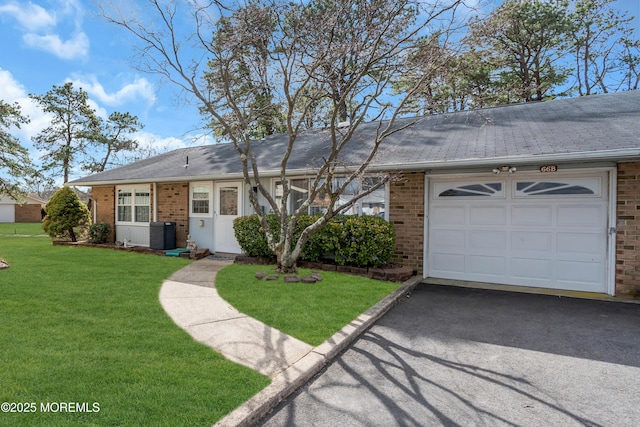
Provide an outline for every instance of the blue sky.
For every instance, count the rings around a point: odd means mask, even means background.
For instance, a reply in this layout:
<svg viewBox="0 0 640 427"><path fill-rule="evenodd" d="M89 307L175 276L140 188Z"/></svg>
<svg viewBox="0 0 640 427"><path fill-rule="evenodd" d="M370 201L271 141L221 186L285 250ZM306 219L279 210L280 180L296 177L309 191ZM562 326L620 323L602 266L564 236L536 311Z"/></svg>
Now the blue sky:
<svg viewBox="0 0 640 427"><path fill-rule="evenodd" d="M128 112L139 117L145 128L135 136L144 146L153 146L161 151L213 142L199 131L200 117L196 108L178 101L179 93L171 84L161 82L158 76L140 73L131 66L132 51L128 35L116 27L99 20L93 3L87 0L0 0L0 99L10 103L18 102L32 121L14 134L32 151L34 160L41 156L32 146L31 138L48 124L48 119L28 98L29 93L44 94L55 85L62 85L69 80L89 93L92 107L104 118L114 111ZM640 0L617 0L617 8L636 16L635 25L640 34ZM77 171L74 177L83 176L83 172Z"/></svg>
<svg viewBox="0 0 640 427"><path fill-rule="evenodd" d="M85 0L0 0L0 99L10 103L18 102L31 122L14 133L25 147L31 149L34 160L40 157L30 140L48 123L48 119L28 97L28 93L43 94L52 89L53 85L61 85L71 80L76 88L81 87L89 94L91 106L104 118L114 111L127 112L137 116L146 127L135 137L144 145L151 145L161 150L171 149L212 142L201 138L203 132L196 129L200 123L200 117L195 107L178 103L178 93L170 84L164 83L156 76L138 72L131 66L133 51L126 33L116 27L100 20L92 3ZM76 177L84 174L78 170Z"/></svg>

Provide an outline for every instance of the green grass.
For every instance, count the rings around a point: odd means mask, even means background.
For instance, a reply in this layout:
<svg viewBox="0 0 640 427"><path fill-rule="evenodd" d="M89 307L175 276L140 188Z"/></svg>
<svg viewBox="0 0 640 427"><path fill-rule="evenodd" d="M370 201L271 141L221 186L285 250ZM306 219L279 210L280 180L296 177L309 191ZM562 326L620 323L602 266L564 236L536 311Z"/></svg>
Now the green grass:
<svg viewBox="0 0 640 427"><path fill-rule="evenodd" d="M219 271L216 277L216 287L220 295L240 311L316 347L398 287L397 283L379 281L337 273L321 272L323 280L314 284L294 283L286 283L281 279L277 281L258 281L255 277L255 272L259 270L271 271L273 267L242 265L234 264ZM310 275L310 270L300 269L299 275Z"/></svg>
<svg viewBox="0 0 640 427"><path fill-rule="evenodd" d="M47 234L43 231L42 223L0 223L0 235L43 235Z"/></svg>
<svg viewBox="0 0 640 427"><path fill-rule="evenodd" d="M173 323L160 306L158 294L162 281L174 271L186 265L188 260L90 248L52 246L49 237L28 238L0 236L0 257L8 261L12 268L0 271L0 402L37 403L38 413L0 413L0 425L60 426L79 425L104 426L141 426L211 425L270 383L269 379L249 369L231 362L209 348L196 342ZM99 404L99 413L42 413L39 404L49 402L86 402Z"/></svg>

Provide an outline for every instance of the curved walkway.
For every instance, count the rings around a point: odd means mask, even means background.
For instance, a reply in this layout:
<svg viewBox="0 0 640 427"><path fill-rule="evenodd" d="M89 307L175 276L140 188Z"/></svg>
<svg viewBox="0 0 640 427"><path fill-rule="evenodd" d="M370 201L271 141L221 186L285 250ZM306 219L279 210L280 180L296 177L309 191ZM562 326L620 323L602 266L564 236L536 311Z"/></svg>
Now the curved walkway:
<svg viewBox="0 0 640 427"><path fill-rule="evenodd" d="M395 291L322 344L315 348L240 312L220 297L215 287L216 272L232 262L203 259L193 263L170 276L162 285L159 296L162 306L175 323L197 340L211 347L231 360L249 367L272 378L272 383L240 407L218 422L216 426L245 426L252 425L285 398L305 383L365 330L415 287L420 279L415 277L406 282Z"/></svg>

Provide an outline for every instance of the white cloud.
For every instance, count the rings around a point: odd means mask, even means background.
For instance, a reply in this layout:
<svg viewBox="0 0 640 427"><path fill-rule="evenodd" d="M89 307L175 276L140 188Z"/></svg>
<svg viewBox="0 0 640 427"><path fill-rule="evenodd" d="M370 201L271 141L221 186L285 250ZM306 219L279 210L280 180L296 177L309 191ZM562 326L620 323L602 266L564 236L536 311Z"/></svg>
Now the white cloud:
<svg viewBox="0 0 640 427"><path fill-rule="evenodd" d="M53 27L56 25L56 18L55 13L50 13L39 5L36 5L29 1L25 4L24 2L19 3L15 1L10 1L0 6L0 14L5 14L11 16L22 26L29 31L36 31Z"/></svg>
<svg viewBox="0 0 640 427"><path fill-rule="evenodd" d="M8 71L0 68L0 98L6 102L13 103L19 99L27 96L24 86L14 79L12 74Z"/></svg>
<svg viewBox="0 0 640 427"><path fill-rule="evenodd" d="M149 104L155 103L156 97L153 84L145 78L137 78L131 83L126 84L116 92L108 93L95 75L88 75L84 76L79 76L72 80L73 84L83 89L91 96L103 103L110 106L119 106L132 101L145 101Z"/></svg>
<svg viewBox="0 0 640 427"><path fill-rule="evenodd" d="M85 13L80 3L76 0L58 0L57 4L58 8L48 10L31 2L25 3L19 3L14 0L0 5L0 14L5 14L11 16L19 23L23 30L23 40L27 46L50 53L62 59L84 58L88 55L90 43L88 37L82 29L82 24ZM60 27L70 19L73 29L69 37L63 37Z"/></svg>
<svg viewBox="0 0 640 427"><path fill-rule="evenodd" d="M20 105L22 114L30 119L29 123L21 125L21 128L15 131L14 134L26 148L31 146L31 138L36 135L50 123L50 117L45 114L34 101L29 98L27 92L22 84L16 80L10 72L0 68L0 99L8 103L12 104L17 102Z"/></svg>
<svg viewBox="0 0 640 427"><path fill-rule="evenodd" d="M30 33L24 35L23 39L28 46L51 53L61 59L69 59L82 58L87 56L89 51L90 43L88 38L84 32L78 32L71 38L67 40L62 40L58 34L53 34L41 35Z"/></svg>

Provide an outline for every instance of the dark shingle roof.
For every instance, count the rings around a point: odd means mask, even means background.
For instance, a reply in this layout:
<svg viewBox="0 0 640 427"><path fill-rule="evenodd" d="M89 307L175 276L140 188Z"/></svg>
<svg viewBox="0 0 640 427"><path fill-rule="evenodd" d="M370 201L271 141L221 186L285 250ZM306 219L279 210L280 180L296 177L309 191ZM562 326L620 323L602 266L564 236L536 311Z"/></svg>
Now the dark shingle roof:
<svg viewBox="0 0 640 427"><path fill-rule="evenodd" d="M640 90L619 93L514 105L416 118L398 120L398 126L415 122L409 127L385 139L371 167L381 170L397 169L410 170L465 164L493 164L497 161L530 162L540 159L567 160L640 158ZM70 182L73 185L93 185L101 183L210 179L242 176L238 154L231 144L218 144L177 150ZM322 157L327 155L330 140L328 129L306 131L298 136L287 170L300 172L314 167ZM271 136L254 144L258 165L265 175L278 173L288 139L286 134ZM367 154L380 122L361 124L341 155L345 163L357 163ZM184 167L188 155L189 167Z"/></svg>

